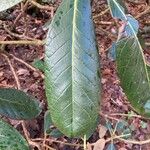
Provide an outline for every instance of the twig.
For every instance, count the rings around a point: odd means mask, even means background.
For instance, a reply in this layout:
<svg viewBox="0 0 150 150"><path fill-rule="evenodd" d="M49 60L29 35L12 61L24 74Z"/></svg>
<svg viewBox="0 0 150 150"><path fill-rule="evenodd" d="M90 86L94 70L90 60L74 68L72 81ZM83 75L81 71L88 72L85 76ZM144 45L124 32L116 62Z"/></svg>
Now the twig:
<svg viewBox="0 0 150 150"><path fill-rule="evenodd" d="M135 17L137 19L148 13L150 13L150 6L148 6L146 10L145 8L145 11L142 12Z"/></svg>
<svg viewBox="0 0 150 150"><path fill-rule="evenodd" d="M111 116L118 116L131 117L140 118L144 118L145 120L145 118L139 115L129 114L124 114L118 113L114 113L112 114L108 114Z"/></svg>
<svg viewBox="0 0 150 150"><path fill-rule="evenodd" d="M104 32L112 41L116 40L117 37L110 32L104 29L99 26L97 29L97 31L101 33L102 32Z"/></svg>
<svg viewBox="0 0 150 150"><path fill-rule="evenodd" d="M65 145L76 147L84 147L84 145L82 144L75 144L67 143L60 141L57 140L57 141L51 139L47 139L44 141L51 142L52 142ZM37 139L32 139L32 141L43 141L45 139L41 138L35 138Z"/></svg>
<svg viewBox="0 0 150 150"><path fill-rule="evenodd" d="M84 150L86 150L87 146L86 145L86 135L84 135L83 142L84 142L83 147L84 145Z"/></svg>
<svg viewBox="0 0 150 150"><path fill-rule="evenodd" d="M150 43L146 42L145 44L146 46L150 46Z"/></svg>
<svg viewBox="0 0 150 150"><path fill-rule="evenodd" d="M14 22L14 24L16 24L20 18L21 18L24 13L24 12L28 5L28 1L26 1L26 2L23 7L22 6L21 12L17 17Z"/></svg>
<svg viewBox="0 0 150 150"><path fill-rule="evenodd" d="M21 59L18 58L12 54L7 54L9 55L14 59L17 61L18 61L23 64L27 67L31 69L32 71L37 72L38 72L43 79L44 79L44 75L41 73L43 72L41 72L32 66Z"/></svg>
<svg viewBox="0 0 150 150"><path fill-rule="evenodd" d="M44 147L48 148L48 150L57 150L51 147L46 144L44 144Z"/></svg>
<svg viewBox="0 0 150 150"><path fill-rule="evenodd" d="M113 23L109 21L96 21L95 19L94 23L95 21L95 24L107 25L111 25Z"/></svg>
<svg viewBox="0 0 150 150"><path fill-rule="evenodd" d="M100 13L94 16L93 15L93 19L95 19L99 18L99 17L104 15L105 14L109 11L109 8L106 9Z"/></svg>
<svg viewBox="0 0 150 150"><path fill-rule="evenodd" d="M27 0L35 6L41 9L50 10L51 12L52 8L53 7L48 6L45 6L40 4L33 0Z"/></svg>
<svg viewBox="0 0 150 150"><path fill-rule="evenodd" d="M5 56L5 58L7 61L9 65L15 79L16 83L18 89L20 89L21 85L20 87L20 83L17 75L14 68L11 63L10 59L9 58L6 54L2 53L1 54L4 58Z"/></svg>
<svg viewBox="0 0 150 150"><path fill-rule="evenodd" d="M125 1L137 4L144 4L146 2L142 1L144 2L132 0L127 0Z"/></svg>
<svg viewBox="0 0 150 150"><path fill-rule="evenodd" d="M116 138L119 139L119 140L124 142L127 143L133 144L142 145L150 143L150 139L141 141L129 140L124 139L120 137Z"/></svg>
<svg viewBox="0 0 150 150"><path fill-rule="evenodd" d="M45 41L39 40L27 41L29 40L20 40L16 41L0 41L0 44L7 45L8 44L13 45L17 44L22 45L44 45L45 43Z"/></svg>
<svg viewBox="0 0 150 150"><path fill-rule="evenodd" d="M3 25L6 32L13 36L21 39L25 39L33 41L37 39L35 39L31 38L24 35L17 34L10 31L7 27L5 23Z"/></svg>
<svg viewBox="0 0 150 150"><path fill-rule="evenodd" d="M126 137L131 135L129 132L128 134L118 135L120 136L115 135L112 137L107 139L106 142L107 143L113 140L120 138Z"/></svg>
<svg viewBox="0 0 150 150"><path fill-rule="evenodd" d="M21 121L21 123L23 130L25 136L27 141L28 141L29 145L30 145L34 146L38 148L38 150L43 150L39 147L41 146L37 143L32 141L29 137L28 132L25 126L25 122L23 121Z"/></svg>
<svg viewBox="0 0 150 150"><path fill-rule="evenodd" d="M104 114L101 112L100 111L100 115L104 117L112 120L119 121L119 119L112 117L106 114Z"/></svg>

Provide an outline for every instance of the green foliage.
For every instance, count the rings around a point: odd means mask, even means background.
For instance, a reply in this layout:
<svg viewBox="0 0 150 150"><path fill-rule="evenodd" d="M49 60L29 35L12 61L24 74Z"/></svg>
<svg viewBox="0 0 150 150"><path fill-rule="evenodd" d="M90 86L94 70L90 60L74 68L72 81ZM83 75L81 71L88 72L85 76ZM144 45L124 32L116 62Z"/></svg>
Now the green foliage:
<svg viewBox="0 0 150 150"><path fill-rule="evenodd" d="M29 146L28 146L27 142L18 131L7 123L5 122L1 119L0 120L0 150L29 150Z"/></svg>
<svg viewBox="0 0 150 150"><path fill-rule="evenodd" d="M145 116L150 117L150 109L149 105L150 95L150 84L149 73L147 65L144 58L143 50L138 39L137 34L137 33L139 26L137 22L134 18L130 16L130 20L128 17L124 12L122 8L117 2L116 0L112 0L110 5L109 6L111 10L113 17L116 17L126 22L126 28L125 26L126 32L126 37L125 37L117 42L117 60L116 58L117 63L117 67L119 78L120 76L121 85L129 100L136 111L141 114ZM119 13L114 13L117 12Z"/></svg>
<svg viewBox="0 0 150 150"><path fill-rule="evenodd" d="M44 133L45 133L47 134L51 132L50 127L52 125L53 125L51 118L50 111L46 111L44 117Z"/></svg>
<svg viewBox="0 0 150 150"><path fill-rule="evenodd" d="M15 119L30 119L34 118L39 115L39 114L41 111L40 107L39 109L39 105L37 101L38 100L36 100L30 96L21 91L14 89L1 89L0 87L0 114Z"/></svg>
<svg viewBox="0 0 150 150"><path fill-rule="evenodd" d="M52 120L56 126L61 132L70 137L82 137L86 134L88 136L92 134L95 129L97 122L99 106L99 77L98 73L99 69L98 51L96 46L94 30L93 22L91 19L91 11L90 0L64 0L61 5L58 9L49 27L49 31L47 37L46 43L45 64L45 77L46 91L48 102L49 107L51 114Z"/></svg>
<svg viewBox="0 0 150 150"><path fill-rule="evenodd" d="M0 12L1 12L12 7L17 4L21 2L22 1L24 0L1 0L0 8Z"/></svg>
<svg viewBox="0 0 150 150"><path fill-rule="evenodd" d="M47 110L44 116L44 133L48 135L53 137L58 138L62 136L64 135L59 131L60 130L53 128L55 127L51 128L52 125L53 127L53 124L51 118L51 117L49 109L48 112Z"/></svg>

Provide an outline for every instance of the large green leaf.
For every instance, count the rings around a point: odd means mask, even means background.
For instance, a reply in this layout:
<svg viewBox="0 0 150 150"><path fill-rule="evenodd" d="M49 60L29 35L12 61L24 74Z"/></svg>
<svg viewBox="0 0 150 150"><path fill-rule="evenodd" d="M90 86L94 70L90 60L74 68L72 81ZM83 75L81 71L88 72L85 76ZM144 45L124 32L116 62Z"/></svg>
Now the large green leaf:
<svg viewBox="0 0 150 150"><path fill-rule="evenodd" d="M98 51L96 46L94 29L93 22L91 18L91 11L90 0L63 0L62 4L57 11L55 16L52 22L49 27L49 31L47 36L46 49L46 55L45 59L46 67L45 75L46 90L50 112L51 112L52 120L59 130L64 134L70 137L79 137L85 135L89 136L95 129L97 122L99 106L99 58Z"/></svg>
<svg viewBox="0 0 150 150"><path fill-rule="evenodd" d="M30 119L34 118L39 115L39 114L41 111L40 107L39 109L39 105L37 101L38 100L36 100L30 96L21 91L14 89L4 89L0 88L0 114L15 119Z"/></svg>
<svg viewBox="0 0 150 150"><path fill-rule="evenodd" d="M1 0L0 7L0 12L5 10L11 7L12 7L17 4L21 2L22 1L24 0Z"/></svg>
<svg viewBox="0 0 150 150"><path fill-rule="evenodd" d="M132 105L137 112L145 116L150 117L150 81L149 68L146 63L145 60L142 47L141 46L137 36L138 26L136 22L133 17L128 18L128 15L126 15L120 6L117 2L117 0L110 0L113 5L108 4L112 12L114 11L120 12L121 17L120 15L119 17L119 13L115 16L112 13L113 17L115 17L122 19L123 21L127 20L127 25L126 29L128 30L128 33L125 38L118 41L116 46L117 48L117 68L121 83L123 89Z"/></svg>
<svg viewBox="0 0 150 150"><path fill-rule="evenodd" d="M18 131L7 123L2 120L0 120L0 150L29 150L29 147L26 140L23 137Z"/></svg>

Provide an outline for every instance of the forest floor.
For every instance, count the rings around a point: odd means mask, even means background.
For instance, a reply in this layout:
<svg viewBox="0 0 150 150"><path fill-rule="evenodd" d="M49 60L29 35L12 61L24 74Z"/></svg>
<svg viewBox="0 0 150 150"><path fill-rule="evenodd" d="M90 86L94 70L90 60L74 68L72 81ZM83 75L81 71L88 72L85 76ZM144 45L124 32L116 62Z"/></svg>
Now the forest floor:
<svg viewBox="0 0 150 150"><path fill-rule="evenodd" d="M88 150L93 147L91 143L98 141L101 146L104 142L98 139L102 138L107 139L107 142L104 149L111 150L110 147L112 131L117 135L130 134L126 139L114 137L112 148L114 145L116 150L150 150L150 140L144 143L138 144L135 141L144 141L150 138L150 120L146 119L135 113L122 90L119 79L117 75L115 62L107 55L111 44L116 40L118 27L116 26L115 21L111 16L106 0L93 0L93 16L96 28L96 34L100 56L101 70L102 98L101 102L100 123L95 131L88 141ZM47 106L43 75L35 68L31 66L36 59L44 60L44 46L26 45L5 45L5 51L11 56L8 58L4 55L0 55L0 87L4 87L17 88L17 84L9 64L10 61L17 75L21 90L31 94L39 100L43 110L40 116L34 120L28 121L25 123L30 139L39 139L38 144L42 143L39 138L44 139L43 130L44 114L47 110ZM45 39L47 31L42 28L47 21L52 19L55 12L60 4L61 0L56 0L56 2L52 4L43 4L52 9L41 9L31 4L25 5L18 5L0 15L0 41L7 40L39 39L40 40ZM149 7L145 0L131 2L131 0L126 0L126 5L129 13L136 17L140 24L140 29L144 34L144 29L146 26L150 26L150 11L145 14L142 13ZM62 150L77 150L82 149L79 144L83 144L82 140L74 139L70 139L64 136L57 138L51 137L47 137L50 141L46 143L51 149ZM4 118L10 123L23 134L22 128L20 122L12 119ZM144 47L145 57L150 61L150 47L146 46ZM150 42L150 33L144 36L147 46ZM33 149L38 149L34 145ZM1 25L5 23L5 27ZM128 139L134 139L132 141Z"/></svg>

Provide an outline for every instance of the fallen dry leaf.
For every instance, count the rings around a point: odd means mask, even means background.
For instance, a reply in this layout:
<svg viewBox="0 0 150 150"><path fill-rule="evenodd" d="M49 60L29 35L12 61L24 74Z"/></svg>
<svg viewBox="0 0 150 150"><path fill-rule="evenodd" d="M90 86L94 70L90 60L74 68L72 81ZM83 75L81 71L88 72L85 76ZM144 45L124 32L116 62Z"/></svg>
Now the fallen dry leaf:
<svg viewBox="0 0 150 150"><path fill-rule="evenodd" d="M88 141L87 146L87 150L92 150L92 146Z"/></svg>
<svg viewBox="0 0 150 150"><path fill-rule="evenodd" d="M94 148L93 150L103 150L105 146L106 141L104 140L106 139L100 139L95 143Z"/></svg>
<svg viewBox="0 0 150 150"><path fill-rule="evenodd" d="M22 75L26 76L30 75L30 72L28 70L21 68L20 69L19 68L17 72L18 76Z"/></svg>
<svg viewBox="0 0 150 150"><path fill-rule="evenodd" d="M101 125L99 125L98 129L99 127L99 137L100 139L104 137L107 131L107 128L105 126Z"/></svg>
<svg viewBox="0 0 150 150"><path fill-rule="evenodd" d="M118 150L128 150L125 148L121 148Z"/></svg>

